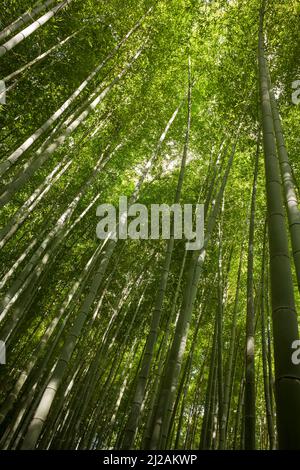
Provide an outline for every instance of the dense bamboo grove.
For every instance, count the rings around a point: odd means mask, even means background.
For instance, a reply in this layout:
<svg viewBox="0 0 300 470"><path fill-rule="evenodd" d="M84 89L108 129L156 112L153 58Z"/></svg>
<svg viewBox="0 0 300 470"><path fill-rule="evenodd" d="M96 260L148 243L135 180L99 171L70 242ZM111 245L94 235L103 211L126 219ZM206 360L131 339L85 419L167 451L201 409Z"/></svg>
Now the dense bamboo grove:
<svg viewBox="0 0 300 470"><path fill-rule="evenodd" d="M300 78L300 4L295 0L100 0L4 0L1 10L0 27L1 133L0 137L1 275L0 339L6 346L6 364L0 364L0 449L300 449L300 361L291 360L297 346L300 273L299 153L300 119L300 95L291 84ZM97 205L110 202L117 208L120 196L127 196L129 204L204 204L205 236L201 249L186 251L185 240L175 239L173 218L169 239L97 239ZM299 105L291 97L299 95Z"/></svg>

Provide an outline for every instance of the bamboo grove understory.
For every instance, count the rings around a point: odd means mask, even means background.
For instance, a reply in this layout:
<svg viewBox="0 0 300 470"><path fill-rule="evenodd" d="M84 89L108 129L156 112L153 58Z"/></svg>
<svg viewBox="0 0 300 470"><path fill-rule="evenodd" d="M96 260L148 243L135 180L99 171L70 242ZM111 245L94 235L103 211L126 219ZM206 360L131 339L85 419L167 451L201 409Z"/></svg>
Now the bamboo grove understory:
<svg viewBox="0 0 300 470"><path fill-rule="evenodd" d="M6 351L6 363L0 364L0 449L300 449L300 351L298 324L300 273L300 214L298 205L300 173L300 3L296 0L39 0L3 0L0 21L0 132L1 280L0 339ZM175 238L173 217L169 239L99 239L96 235L98 205L108 203L117 207L121 196L126 196L129 204L204 204L204 245L196 250L187 250L185 240Z"/></svg>

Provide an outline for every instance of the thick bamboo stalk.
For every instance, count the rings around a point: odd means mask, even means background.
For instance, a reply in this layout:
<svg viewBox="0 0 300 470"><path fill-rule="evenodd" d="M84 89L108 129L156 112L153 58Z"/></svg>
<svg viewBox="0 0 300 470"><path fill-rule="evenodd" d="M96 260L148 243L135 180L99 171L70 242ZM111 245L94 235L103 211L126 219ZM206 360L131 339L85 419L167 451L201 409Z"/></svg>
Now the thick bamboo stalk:
<svg viewBox="0 0 300 470"><path fill-rule="evenodd" d="M261 104L264 144L268 217L269 244L270 258L270 272L272 303L273 333L274 339L275 379L277 418L278 444L280 449L300 449L300 365L294 364L291 357L291 350L293 342L299 339L297 316L295 304L287 235L285 223L285 214L282 193L282 187L276 149L273 120L266 65L264 53L263 25L266 2L263 0L260 15L259 39L258 54Z"/></svg>

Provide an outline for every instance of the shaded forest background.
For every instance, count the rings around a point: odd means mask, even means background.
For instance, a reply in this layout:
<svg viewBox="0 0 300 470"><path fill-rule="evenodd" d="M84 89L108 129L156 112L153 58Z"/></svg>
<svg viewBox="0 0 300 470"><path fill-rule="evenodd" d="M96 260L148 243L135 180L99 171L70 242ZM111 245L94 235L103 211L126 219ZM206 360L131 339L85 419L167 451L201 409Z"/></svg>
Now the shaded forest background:
<svg viewBox="0 0 300 470"><path fill-rule="evenodd" d="M300 4L295 0L261 2L257 0L174 0L48 1L43 10L33 13L43 2L9 0L3 2L0 23L0 78L6 85L6 103L0 106L1 246L1 287L0 339L6 343L7 363L0 366L0 396L1 448L80 449L136 448L147 449L245 449L300 448L300 368L291 364L292 340L298 339L294 305L299 308L298 228L300 107L292 103L292 82L299 79ZM200 253L186 251L184 240L125 240L100 242L96 236L96 208L101 202L117 205L122 194L142 204L205 204L205 246ZM17 44L15 36L58 5L56 13ZM28 10L32 16L23 18L14 32L4 29Z"/></svg>

